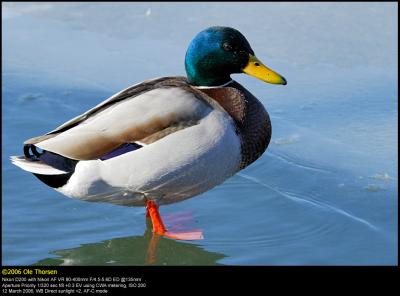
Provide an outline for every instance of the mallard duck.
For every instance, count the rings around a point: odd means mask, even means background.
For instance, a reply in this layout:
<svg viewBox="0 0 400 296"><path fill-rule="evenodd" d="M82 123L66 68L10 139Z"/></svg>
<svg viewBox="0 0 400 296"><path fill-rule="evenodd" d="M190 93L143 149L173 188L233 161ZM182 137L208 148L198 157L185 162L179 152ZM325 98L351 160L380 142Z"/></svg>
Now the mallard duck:
<svg viewBox="0 0 400 296"><path fill-rule="evenodd" d="M209 190L249 165L261 156L268 146L271 136L271 123L267 111L256 97L229 76L234 73L246 73L268 83L286 85L285 78L268 68L258 59L246 38L236 29L218 26L205 29L196 35L188 47L185 58L186 77L164 77L145 81L122 90L91 109L43 135L26 140L23 147L24 156L11 156L12 163L32 173L42 182L69 197L92 202L105 202L127 206L145 206L152 223L154 233L178 239L201 239L201 233L173 233L167 230L160 216L158 206L188 199Z"/></svg>

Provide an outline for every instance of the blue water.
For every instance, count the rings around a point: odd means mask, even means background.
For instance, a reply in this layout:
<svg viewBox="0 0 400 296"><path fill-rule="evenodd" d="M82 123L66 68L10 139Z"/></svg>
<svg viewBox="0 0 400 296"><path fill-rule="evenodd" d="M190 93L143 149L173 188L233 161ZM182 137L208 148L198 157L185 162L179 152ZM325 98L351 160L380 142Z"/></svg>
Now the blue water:
<svg viewBox="0 0 400 296"><path fill-rule="evenodd" d="M2 136L2 259L4 265L129 265L146 264L171 265L397 265L398 150L397 21L397 3L332 4L254 3L193 3L164 5L156 3L94 4L72 3L65 4L3 3ZM246 35L258 57L288 80L288 86L267 85L243 74L233 77L263 102L272 118L273 134L269 148L258 161L209 192L180 203L161 207L161 213L169 224L181 219L187 226L203 229L205 239L188 242L153 237L146 230L144 209L72 200L58 193L10 163L9 156L21 154L23 140L47 132L125 87L150 78L171 75L184 75L183 59L187 44L198 31L215 24L234 26ZM255 25L250 20L263 18L264 23Z"/></svg>

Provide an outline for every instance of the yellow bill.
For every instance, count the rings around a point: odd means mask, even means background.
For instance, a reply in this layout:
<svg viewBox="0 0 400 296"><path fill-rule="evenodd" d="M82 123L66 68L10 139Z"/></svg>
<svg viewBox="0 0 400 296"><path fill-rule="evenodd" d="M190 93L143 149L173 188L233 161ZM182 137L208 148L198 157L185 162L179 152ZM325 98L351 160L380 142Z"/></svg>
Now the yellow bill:
<svg viewBox="0 0 400 296"><path fill-rule="evenodd" d="M265 66L261 61L257 59L258 58L250 54L250 58L248 63L244 69L243 67L243 72L249 75L259 79L265 82L273 84L279 84L286 85L287 83L286 79L274 71Z"/></svg>

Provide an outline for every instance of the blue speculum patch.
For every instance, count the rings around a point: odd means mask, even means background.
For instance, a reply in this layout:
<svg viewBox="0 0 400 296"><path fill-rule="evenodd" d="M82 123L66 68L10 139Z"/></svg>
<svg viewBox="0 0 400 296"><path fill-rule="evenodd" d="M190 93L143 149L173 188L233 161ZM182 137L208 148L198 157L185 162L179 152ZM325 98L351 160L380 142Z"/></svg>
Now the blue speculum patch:
<svg viewBox="0 0 400 296"><path fill-rule="evenodd" d="M102 161L110 159L129 152L134 151L141 148L142 146L138 144L134 143L127 143L120 146L112 151L108 153L107 153L101 157L100 158Z"/></svg>

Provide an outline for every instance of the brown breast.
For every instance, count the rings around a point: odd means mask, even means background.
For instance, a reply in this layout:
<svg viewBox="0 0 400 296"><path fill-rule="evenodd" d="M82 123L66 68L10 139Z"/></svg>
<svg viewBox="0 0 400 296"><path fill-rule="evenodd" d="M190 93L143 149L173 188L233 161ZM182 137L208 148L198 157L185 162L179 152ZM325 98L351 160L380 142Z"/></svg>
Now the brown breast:
<svg viewBox="0 0 400 296"><path fill-rule="evenodd" d="M237 129L237 132L241 139L241 164L240 168L243 169L259 158L267 148L271 138L271 122L268 114L261 102L242 86L238 82L233 82L226 87L214 88L205 88L199 90L205 93L219 103L235 121Z"/></svg>

